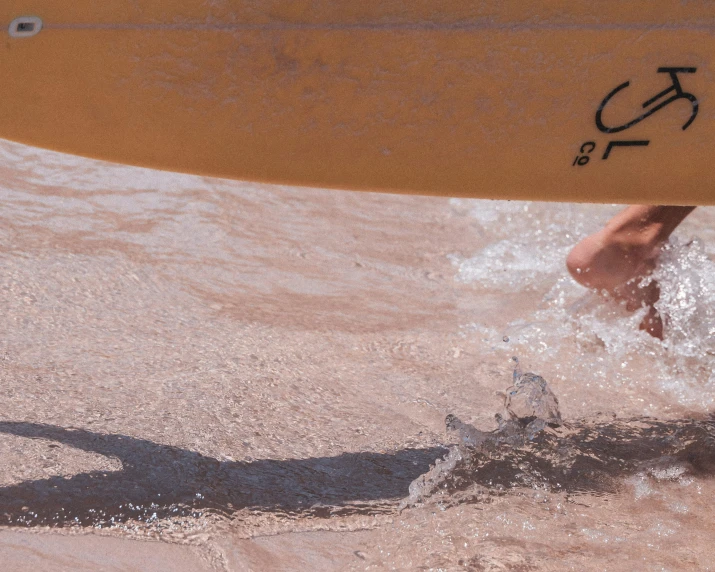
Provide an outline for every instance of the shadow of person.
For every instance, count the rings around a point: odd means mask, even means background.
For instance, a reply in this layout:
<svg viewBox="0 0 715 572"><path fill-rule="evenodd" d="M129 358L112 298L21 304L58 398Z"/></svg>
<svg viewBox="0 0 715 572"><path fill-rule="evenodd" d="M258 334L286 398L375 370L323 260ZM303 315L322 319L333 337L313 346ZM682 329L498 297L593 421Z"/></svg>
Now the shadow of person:
<svg viewBox="0 0 715 572"><path fill-rule="evenodd" d="M109 472L97 471L83 473L67 478L60 476L25 482L0 488L0 525L31 526L56 526L71 525L95 526L137 520L148 520L183 517L208 512L220 513L228 516L245 508L288 513L304 513L326 517L334 514L375 513L391 510L395 500L405 496L411 481L429 469L430 463L447 450L438 447L422 449L406 449L390 453L346 453L333 457L278 460L265 459L248 462L221 461L192 451L124 435L106 434L34 423L0 421L0 432L28 438L49 440L79 449L119 459L123 465L121 470Z"/></svg>
<svg viewBox="0 0 715 572"><path fill-rule="evenodd" d="M642 471L657 471L677 477L684 471L701 476L715 475L715 420L660 420L648 418L617 419L599 417L574 421L517 443L499 442L481 450L463 446L459 462L448 470L430 464L448 451L444 448L406 449L391 453L346 453L333 457L278 460L266 459L249 462L221 461L195 452L125 435L115 435L27 422L0 422L0 433L47 440L121 460L122 469L114 472L92 471L69 477L55 477L25 482L0 488L0 525L32 526L97 525L114 524L135 520L176 519L209 512L230 516L243 509L325 517L357 513L372 514L397 510L397 499L404 499L413 480L421 478L423 498L438 489L461 503L459 491L477 490L474 500L522 487L572 494L587 493L600 495L618 492L626 476Z"/></svg>

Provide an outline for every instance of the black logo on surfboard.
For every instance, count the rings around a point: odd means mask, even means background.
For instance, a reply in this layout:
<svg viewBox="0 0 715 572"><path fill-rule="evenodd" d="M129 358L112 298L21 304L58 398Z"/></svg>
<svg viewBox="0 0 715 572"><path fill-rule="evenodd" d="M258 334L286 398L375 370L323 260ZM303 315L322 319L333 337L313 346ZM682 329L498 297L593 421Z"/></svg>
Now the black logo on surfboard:
<svg viewBox="0 0 715 572"><path fill-rule="evenodd" d="M698 100L693 94L683 90L678 74L694 74L698 69L694 67L660 67L656 72L670 75L671 85L642 104L643 112L638 116L624 124L616 126L607 126L603 120L603 111L615 95L630 86L630 80L622 83L609 92L598 107L595 116L596 127L603 133L609 134L622 132L636 125L677 100L684 99L691 103L691 115L682 127L685 131L694 121L698 113L699 105ZM607 160L615 147L644 147L649 145L650 140L610 140L607 145L601 159ZM596 149L596 142L588 141L579 148L580 153L571 164L575 166L584 166L589 162L591 153Z"/></svg>

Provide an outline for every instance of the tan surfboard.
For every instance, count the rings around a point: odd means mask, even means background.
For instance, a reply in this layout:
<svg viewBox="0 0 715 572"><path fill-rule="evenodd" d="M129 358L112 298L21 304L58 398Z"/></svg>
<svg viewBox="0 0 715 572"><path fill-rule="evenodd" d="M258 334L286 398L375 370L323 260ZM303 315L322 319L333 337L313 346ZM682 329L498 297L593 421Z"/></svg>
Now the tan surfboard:
<svg viewBox="0 0 715 572"><path fill-rule="evenodd" d="M542 200L703 205L715 203L715 3L634 0L627 2L424 0L219 0L196 2L181 0L4 0L0 5L0 138L74 154L154 168L247 180L337 188L453 196Z"/></svg>

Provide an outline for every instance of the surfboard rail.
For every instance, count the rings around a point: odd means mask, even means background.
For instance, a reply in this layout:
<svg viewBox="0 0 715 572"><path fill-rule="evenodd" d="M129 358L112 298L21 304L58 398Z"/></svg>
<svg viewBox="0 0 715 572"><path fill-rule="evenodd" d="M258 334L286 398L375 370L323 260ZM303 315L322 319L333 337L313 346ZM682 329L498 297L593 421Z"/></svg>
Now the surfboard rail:
<svg viewBox="0 0 715 572"><path fill-rule="evenodd" d="M524 2L368 0L359 3L337 0L182 2L8 0L0 6L0 78L0 138L72 154L159 169L253 181L332 188L467 197L564 201L698 205L715 205L715 169L710 158L715 145L715 114L712 109L715 5L696 3L677 6L668 2L605 2L587 7L556 0L525 6Z"/></svg>

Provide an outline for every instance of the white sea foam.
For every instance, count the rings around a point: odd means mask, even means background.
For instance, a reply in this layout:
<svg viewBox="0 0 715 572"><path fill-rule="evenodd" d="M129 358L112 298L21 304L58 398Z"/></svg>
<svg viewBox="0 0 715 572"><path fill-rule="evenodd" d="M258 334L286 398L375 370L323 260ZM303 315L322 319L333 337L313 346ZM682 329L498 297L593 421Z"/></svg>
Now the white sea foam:
<svg viewBox="0 0 715 572"><path fill-rule="evenodd" d="M597 230L622 207L614 206L456 200L451 202L454 213L475 219L480 247L468 258L450 257L456 268L456 279L472 286L476 294L498 291L520 308L519 312L509 314L501 323L469 324L467 330L484 332L479 337L496 352L519 353L534 367L542 367L547 360L552 363L557 378L588 381L605 386L657 387L683 406L707 408L714 401L715 377L715 247L698 239L700 230L708 235L707 216L686 220L668 244L652 277L660 284L661 295L656 307L665 318L665 339L662 343L637 329L646 309L631 313L617 304L583 288L568 276L564 262L569 249L581 238ZM497 343L506 336L509 343Z"/></svg>

